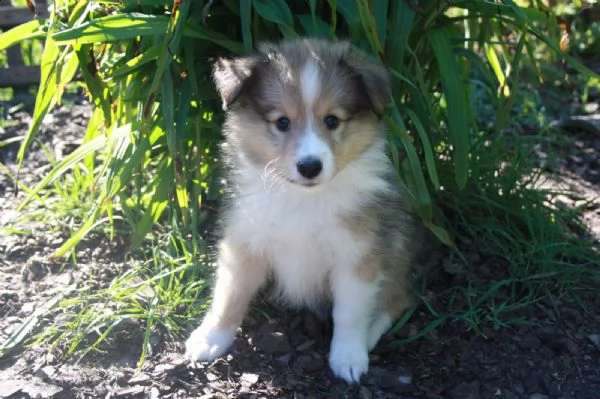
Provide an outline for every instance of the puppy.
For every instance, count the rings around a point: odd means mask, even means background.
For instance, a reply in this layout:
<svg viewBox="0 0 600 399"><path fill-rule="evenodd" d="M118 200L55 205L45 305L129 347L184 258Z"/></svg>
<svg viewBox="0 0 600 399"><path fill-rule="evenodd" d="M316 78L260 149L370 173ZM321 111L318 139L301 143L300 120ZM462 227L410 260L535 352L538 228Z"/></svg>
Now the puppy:
<svg viewBox="0 0 600 399"><path fill-rule="evenodd" d="M331 304L334 327L328 363L335 375L351 383L358 381L368 368L368 353L409 304L409 273L415 229L396 180L396 173L386 154L386 136L382 120L389 94L390 81L386 69L360 53L347 42L306 39L262 45L258 55L218 60L214 68L214 78L226 111L224 157L229 170L228 181L230 191L224 213L223 237L219 245L218 267L212 305L201 324L186 341L186 355L193 360L208 361L221 356L231 344L252 298L264 283L271 279L279 296L289 304L317 309Z"/></svg>

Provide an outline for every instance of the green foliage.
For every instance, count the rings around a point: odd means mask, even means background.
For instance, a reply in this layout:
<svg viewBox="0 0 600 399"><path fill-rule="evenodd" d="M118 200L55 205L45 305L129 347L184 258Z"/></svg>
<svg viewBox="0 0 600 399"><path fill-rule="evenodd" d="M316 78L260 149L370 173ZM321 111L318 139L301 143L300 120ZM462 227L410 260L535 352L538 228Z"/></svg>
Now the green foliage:
<svg viewBox="0 0 600 399"><path fill-rule="evenodd" d="M500 132L506 121L506 112L514 100L509 96L512 76L505 75L507 64L517 68L525 50L533 52L528 35L533 34L551 43L532 22L543 24L552 21L545 14L534 9L520 9L512 0L497 4L485 1L440 2L426 1L417 6L405 1L348 1L300 1L182 2L180 6L164 1L78 2L64 0L55 2L49 20L31 22L2 34L3 48L29 38L45 34L45 47L42 59L42 82L31 127L18 154L21 162L45 115L60 99L78 69L81 73L90 96L102 113L95 113L94 129L86 137L87 142L103 137L112 143L86 156L85 174L91 174L89 189L93 189L94 206L78 232L55 255L65 254L87 233L97 218L111 213L115 205L130 213L135 224L133 243L139 244L168 207L175 206L185 225L195 216L198 204L206 199L214 185L200 187L194 182L211 180L200 173L199 166L210 162L219 136L220 107L209 78L211 57L248 51L259 41L302 36L350 37L355 43L386 63L393 76L393 107L388 119L392 156L413 198L416 211L441 240L449 244L452 240L439 219L433 217L438 212L432 198L441 186L452 192L462 189L467 184L472 139L478 128L470 112L469 81L475 74L485 77L487 87L502 89L494 100L498 108L495 130ZM49 174L55 178L80 165L81 158L72 157ZM453 180L440 180L439 168L454 169ZM32 190L30 199L48 185L48 177ZM132 176L142 174L151 164L154 174L132 180ZM447 158L439 160L440 148ZM112 136L126 131L120 139ZM124 196L134 201L119 201ZM145 193L139 199L134 193Z"/></svg>
<svg viewBox="0 0 600 399"><path fill-rule="evenodd" d="M2 34L4 47L47 32L42 64L42 83L32 124L19 153L20 163L45 114L60 98L79 67L92 100L102 111L94 131L85 138L93 140L103 132L109 138L117 131L127 130L127 138L104 149L104 157L87 156L88 173L96 170L107 174L91 178L103 183L103 190L97 191L94 208L79 232L56 255L68 253L101 214L109 214L116 199L126 192L147 192L144 215L137 215L133 244L139 244L165 210L171 197L175 200L183 222L189 222L196 210L189 207L190 198L201 199L207 195L191 183L198 174L198 166L206 162L198 148L214 152L214 143L219 139L219 124L212 119L219 106L208 78L210 67L206 60L224 53L241 53L252 48L255 41L300 36L348 36L386 63L394 77L394 108L389 119L393 157L414 199L415 209L444 242L451 243L451 238L433 217L435 207L430 197L441 185L452 191L463 188L468 179L470 142L476 130L466 90L472 64L481 69L490 87L502 86L502 94L508 94L510 86L496 54L501 53L506 64L518 64L524 48L531 52L527 34L541 35L530 21L548 19L534 9L524 11L511 1L495 4L484 1L441 2L431 1L416 6L404 1L379 1L373 8L368 1L240 1L240 3L182 2L180 7L167 2L151 1L114 3L57 1L46 25L36 20ZM454 168L454 181L440 181L434 149L448 148L446 162ZM147 164L152 163L156 173L152 179L137 179L138 188L120 184ZM80 162L76 157L50 174L57 177ZM498 110L506 110L512 101L510 97L497 95ZM521 35L517 41L501 33L504 28ZM506 115L498 114L495 129L500 132ZM45 179L32 192L31 198L49 182ZM489 63L483 64L477 51L483 49ZM124 156L115 154L117 146Z"/></svg>
<svg viewBox="0 0 600 399"><path fill-rule="evenodd" d="M51 187L70 204L59 212L77 213L79 221L63 227L72 235L54 255L65 256L90 232L106 225L112 235L116 226L132 234L132 248L137 248L146 240L156 240L165 228L194 242L187 264L203 251L197 227L208 217L203 204L220 197L216 164L216 151L223 114L210 78L210 58L252 51L258 41L305 36L346 37L389 67L393 80L391 105L386 121L392 159L409 192L416 212L440 240L452 246L455 235L488 241L488 250L509 260L518 271L508 285L556 272L571 262L584 262L592 255L575 253L580 246L566 231L560 218L576 219L544 206L553 193L540 193L519 179L532 165L525 165L515 150L520 144L506 140L506 131L512 127L513 110L521 97L520 74L525 65L540 78L539 53L542 48L554 59L565 58L586 78L594 75L559 49L560 32L554 14L533 7L523 8L511 0L410 1L400 0L276 0L172 1L150 0L96 1L55 0L48 20L29 23L0 35L0 50L28 38L41 37L45 40L41 61L42 79L31 126L24 139L18 157L20 164L44 117L61 98L78 71L95 109L81 147L55 165L36 187L30 189L21 209ZM161 320L174 320L174 307L169 307L167 295L134 308L135 295L123 295L121 281L112 289L92 294L89 304L128 302L118 309L135 309L135 318L145 319L150 327L157 309L162 309ZM85 326L93 326L104 338L118 320L133 313L85 308ZM136 271L152 282L151 272L168 277L187 270L173 268L172 255L152 255L166 266ZM50 337L83 342L82 336L72 336L79 326L51 332ZM490 288L474 306L483 310L499 287ZM177 290L193 279L194 274L179 278ZM443 315L432 320L432 330L450 315ZM61 300L61 309L82 308ZM561 253L556 243L568 245L568 256ZM187 248L183 238L176 248ZM508 171L500 169L504 162L510 166ZM491 148L482 144L488 141L496 143ZM468 317L476 322L485 317ZM488 108L478 107L480 99Z"/></svg>

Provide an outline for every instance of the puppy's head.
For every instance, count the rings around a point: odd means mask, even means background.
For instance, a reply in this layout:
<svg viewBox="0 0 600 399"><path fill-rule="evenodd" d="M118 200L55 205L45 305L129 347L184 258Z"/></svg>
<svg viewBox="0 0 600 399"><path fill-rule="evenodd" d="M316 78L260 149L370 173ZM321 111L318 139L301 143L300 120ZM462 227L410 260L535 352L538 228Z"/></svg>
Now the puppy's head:
<svg viewBox="0 0 600 399"><path fill-rule="evenodd" d="M309 187L325 183L369 148L381 132L379 120L384 112L389 94L389 78L386 70L379 64L367 58L345 41L332 42L314 39L305 39L271 44L262 44L259 55L218 60L213 68L216 85L228 114L225 132L233 151L241 152L247 160L265 169L265 174L295 184Z"/></svg>

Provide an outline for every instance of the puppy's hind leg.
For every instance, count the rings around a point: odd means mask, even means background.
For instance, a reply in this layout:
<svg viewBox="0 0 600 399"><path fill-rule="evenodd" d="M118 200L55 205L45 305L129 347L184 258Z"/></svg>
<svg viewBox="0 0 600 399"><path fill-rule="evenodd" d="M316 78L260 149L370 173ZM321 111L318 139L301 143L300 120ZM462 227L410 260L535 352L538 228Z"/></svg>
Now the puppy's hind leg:
<svg viewBox="0 0 600 399"><path fill-rule="evenodd" d="M384 279L381 284L380 297L378 301L380 309L376 311L370 325L369 331L368 344L369 351L373 349L377 344L382 335L386 333L392 326L409 307L411 302L408 285L408 279L405 272L401 269L397 279Z"/></svg>
<svg viewBox="0 0 600 399"><path fill-rule="evenodd" d="M367 342L369 352L376 346L380 338L384 334L392 327L393 321L391 317L388 312L384 311L380 311L375 314L375 318L373 319L369 329L368 341Z"/></svg>
<svg viewBox="0 0 600 399"><path fill-rule="evenodd" d="M267 273L266 265L262 264L246 250L234 245L226 239L220 245L216 283L211 307L200 326L194 331L186 342L186 356L192 360L205 361L210 361L220 356L226 351L233 341L237 330L241 323L250 301L266 279Z"/></svg>

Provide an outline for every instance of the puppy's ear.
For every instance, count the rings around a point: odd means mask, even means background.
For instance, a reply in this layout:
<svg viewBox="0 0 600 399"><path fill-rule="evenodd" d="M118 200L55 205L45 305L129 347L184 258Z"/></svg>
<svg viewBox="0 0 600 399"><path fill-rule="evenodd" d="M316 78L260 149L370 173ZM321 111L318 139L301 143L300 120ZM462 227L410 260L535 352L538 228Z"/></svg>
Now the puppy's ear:
<svg viewBox="0 0 600 399"><path fill-rule="evenodd" d="M356 76L358 88L366 97L368 107L379 117L383 116L387 104L391 93L391 82L389 74L386 68L381 64L352 48L342 60L346 65Z"/></svg>
<svg viewBox="0 0 600 399"><path fill-rule="evenodd" d="M263 61L257 57L239 57L237 58L221 58L216 61L213 66L213 76L217 90L221 97L223 104L223 109L226 110L245 92L250 88L257 79L259 69L258 67Z"/></svg>

